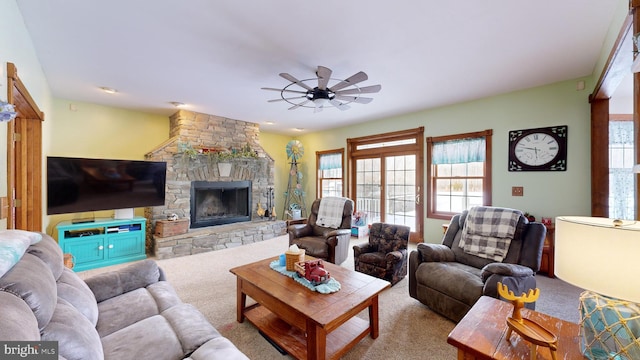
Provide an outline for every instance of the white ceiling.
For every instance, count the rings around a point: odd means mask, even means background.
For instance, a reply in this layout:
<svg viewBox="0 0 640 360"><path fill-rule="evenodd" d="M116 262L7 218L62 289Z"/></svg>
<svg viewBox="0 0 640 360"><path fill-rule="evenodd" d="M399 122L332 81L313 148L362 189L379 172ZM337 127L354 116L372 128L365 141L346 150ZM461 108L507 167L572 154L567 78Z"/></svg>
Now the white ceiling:
<svg viewBox="0 0 640 360"><path fill-rule="evenodd" d="M604 0L544 0L534 1L488 0L429 1L327 0L317 3L290 0L254 1L224 0L63 0L17 0L53 94L57 98L101 104L169 116L177 110L168 102L185 102L189 110L257 123L266 131L291 134L295 127L313 131L367 121L590 75L593 71L618 1ZM332 78L343 79L363 70L370 78L360 86L382 84L382 89L370 104L353 104L347 112L330 107L317 114L310 108L287 109L291 106L284 102L266 102L280 96L279 92L260 90L263 86L281 88L289 84L279 73L286 72L300 79L314 78L318 64L333 69ZM102 86L118 89L118 94L108 95L98 90Z"/></svg>

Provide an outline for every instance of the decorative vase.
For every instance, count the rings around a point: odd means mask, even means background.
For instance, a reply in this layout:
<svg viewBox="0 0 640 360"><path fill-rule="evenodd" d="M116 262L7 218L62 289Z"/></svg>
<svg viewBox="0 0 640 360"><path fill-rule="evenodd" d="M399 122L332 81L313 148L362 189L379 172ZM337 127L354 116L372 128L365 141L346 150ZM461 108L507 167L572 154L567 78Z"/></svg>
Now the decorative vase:
<svg viewBox="0 0 640 360"><path fill-rule="evenodd" d="M219 163L217 164L219 171L219 173L221 177L226 177L230 176L232 165L231 163Z"/></svg>

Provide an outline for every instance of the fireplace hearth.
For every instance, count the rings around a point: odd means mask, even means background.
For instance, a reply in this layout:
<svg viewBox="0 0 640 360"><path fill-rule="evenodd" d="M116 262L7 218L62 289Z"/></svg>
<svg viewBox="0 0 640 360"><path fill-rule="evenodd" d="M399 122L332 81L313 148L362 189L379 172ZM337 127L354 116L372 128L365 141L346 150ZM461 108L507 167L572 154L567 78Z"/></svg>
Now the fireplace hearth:
<svg viewBox="0 0 640 360"><path fill-rule="evenodd" d="M191 227L195 228L240 222L251 221L251 181L193 181L191 184Z"/></svg>

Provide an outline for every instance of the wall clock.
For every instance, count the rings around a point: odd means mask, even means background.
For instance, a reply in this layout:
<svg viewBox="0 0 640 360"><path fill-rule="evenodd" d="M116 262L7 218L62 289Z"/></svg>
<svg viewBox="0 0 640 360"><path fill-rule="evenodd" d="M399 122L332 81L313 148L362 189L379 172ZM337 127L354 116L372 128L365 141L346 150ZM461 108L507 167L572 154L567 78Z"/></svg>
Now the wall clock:
<svg viewBox="0 0 640 360"><path fill-rule="evenodd" d="M567 163L567 136L568 126L559 126L509 131L509 143L508 166L508 171L566 171Z"/></svg>

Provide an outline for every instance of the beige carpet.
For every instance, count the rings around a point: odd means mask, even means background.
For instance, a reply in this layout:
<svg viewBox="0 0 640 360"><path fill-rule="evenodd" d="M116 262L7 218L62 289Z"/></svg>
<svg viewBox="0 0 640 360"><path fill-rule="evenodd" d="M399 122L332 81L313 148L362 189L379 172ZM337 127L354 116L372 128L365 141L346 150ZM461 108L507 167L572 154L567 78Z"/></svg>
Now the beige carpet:
<svg viewBox="0 0 640 360"><path fill-rule="evenodd" d="M229 268L281 254L287 249L288 236L281 237L229 249L158 261L176 291L183 301L195 305L223 335L228 338L251 359L286 359L291 357L281 355L246 321L241 324L236 322L236 280ZM446 342L448 333L455 327L454 323L432 312L408 294L408 279L406 278L393 287L383 292L379 297L380 319L380 336L374 340L368 336L342 358L344 359L456 359L456 349ZM539 284L542 293L537 309L568 320L577 321L577 296L579 289L570 287L560 281L540 276ZM83 278L124 265L92 270L78 273ZM341 266L353 269L353 252ZM563 293L557 302L552 292ZM364 241L352 238L352 245ZM368 319L366 311L358 316ZM544 311L545 306L558 313ZM544 287L552 287L553 291L546 291Z"/></svg>

